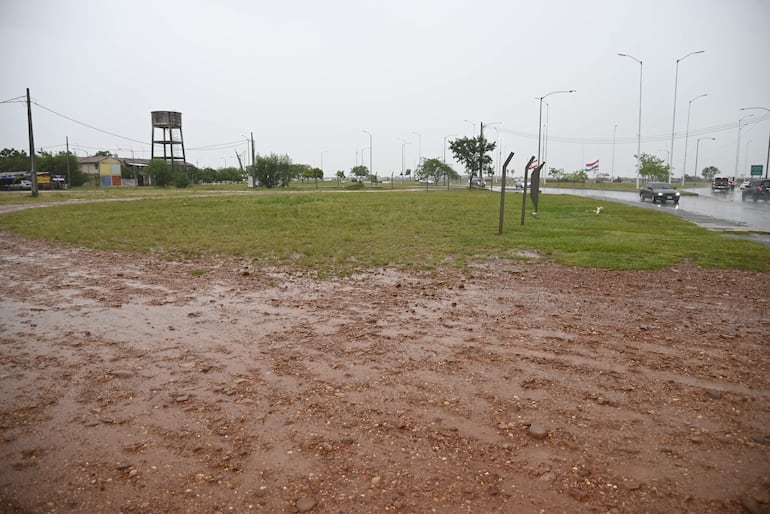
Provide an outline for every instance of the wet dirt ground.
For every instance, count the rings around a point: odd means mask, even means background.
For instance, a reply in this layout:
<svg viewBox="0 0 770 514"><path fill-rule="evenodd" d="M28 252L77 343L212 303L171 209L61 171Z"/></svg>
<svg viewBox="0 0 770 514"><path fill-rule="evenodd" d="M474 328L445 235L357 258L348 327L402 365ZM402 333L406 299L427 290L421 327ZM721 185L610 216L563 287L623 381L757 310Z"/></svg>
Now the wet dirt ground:
<svg viewBox="0 0 770 514"><path fill-rule="evenodd" d="M343 279L320 280L257 267L244 259L172 262L152 256L63 248L1 232L0 249L0 499L0 512L560 512L770 512L770 273L706 270L684 265L658 271L607 271L512 261L489 261L465 276L449 269L426 273L379 270Z"/></svg>

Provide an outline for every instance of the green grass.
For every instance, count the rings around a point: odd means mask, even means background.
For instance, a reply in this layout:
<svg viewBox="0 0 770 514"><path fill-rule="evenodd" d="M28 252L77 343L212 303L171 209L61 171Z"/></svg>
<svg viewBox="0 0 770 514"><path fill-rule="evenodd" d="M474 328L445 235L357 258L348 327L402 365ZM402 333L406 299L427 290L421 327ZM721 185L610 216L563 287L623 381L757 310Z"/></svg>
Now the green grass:
<svg viewBox="0 0 770 514"><path fill-rule="evenodd" d="M545 259L569 265L622 269L652 269L689 262L700 266L760 270L770 270L770 249L755 242L724 237L667 213L602 201L603 214L595 214L596 200L566 195L548 195L543 197L538 219L527 215L525 226L520 225L521 193L507 194L504 235L498 237L499 194L464 190L426 192L313 192L171 196L120 202L76 203L21 211L0 216L0 226L28 235L73 245L82 245L94 248L156 253L170 258L230 255L247 257L265 265L282 265L323 274L345 274L360 270L389 266L403 268L430 269L448 265L461 268L493 258L519 258L532 250Z"/></svg>

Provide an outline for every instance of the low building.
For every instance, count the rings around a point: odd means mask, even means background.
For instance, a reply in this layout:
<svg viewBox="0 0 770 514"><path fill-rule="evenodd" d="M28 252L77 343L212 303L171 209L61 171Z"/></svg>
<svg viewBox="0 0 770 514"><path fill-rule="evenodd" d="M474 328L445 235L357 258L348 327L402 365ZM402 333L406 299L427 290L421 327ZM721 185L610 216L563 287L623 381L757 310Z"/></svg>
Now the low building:
<svg viewBox="0 0 770 514"><path fill-rule="evenodd" d="M121 169L121 160L110 156L90 156L92 157L78 158L81 170L85 174L92 178L97 185L104 186L119 186L122 184Z"/></svg>

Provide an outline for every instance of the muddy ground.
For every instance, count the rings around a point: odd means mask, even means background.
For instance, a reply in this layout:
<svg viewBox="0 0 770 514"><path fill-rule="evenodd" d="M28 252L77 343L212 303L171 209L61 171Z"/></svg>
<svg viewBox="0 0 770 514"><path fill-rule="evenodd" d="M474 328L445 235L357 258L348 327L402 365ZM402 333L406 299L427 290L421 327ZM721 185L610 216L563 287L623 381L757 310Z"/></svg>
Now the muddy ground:
<svg viewBox="0 0 770 514"><path fill-rule="evenodd" d="M255 267L247 260L171 262L150 256L61 248L2 232L0 239L0 494L1 512L538 512L770 512L770 274L702 269L686 265L655 271L605 271L511 261L487 262L466 276L449 269L426 273L380 270L344 279L321 280Z"/></svg>

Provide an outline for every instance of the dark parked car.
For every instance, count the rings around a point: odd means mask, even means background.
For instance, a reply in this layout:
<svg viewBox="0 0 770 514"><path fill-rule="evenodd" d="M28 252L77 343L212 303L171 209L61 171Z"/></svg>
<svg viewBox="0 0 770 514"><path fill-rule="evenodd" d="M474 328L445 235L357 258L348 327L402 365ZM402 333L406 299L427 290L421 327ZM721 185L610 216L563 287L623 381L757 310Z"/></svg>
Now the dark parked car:
<svg viewBox="0 0 770 514"><path fill-rule="evenodd" d="M645 187L640 190L640 200L650 199L653 203L664 202L670 200L677 204L679 203L680 194L671 184L663 182L649 182Z"/></svg>
<svg viewBox="0 0 770 514"><path fill-rule="evenodd" d="M726 177L714 177L712 181L712 191L730 191L734 190L734 182L730 179Z"/></svg>
<svg viewBox="0 0 770 514"><path fill-rule="evenodd" d="M745 201L749 199L756 201L760 199L766 200L770 199L770 179L763 179L761 180L752 180L742 191L742 200Z"/></svg>

